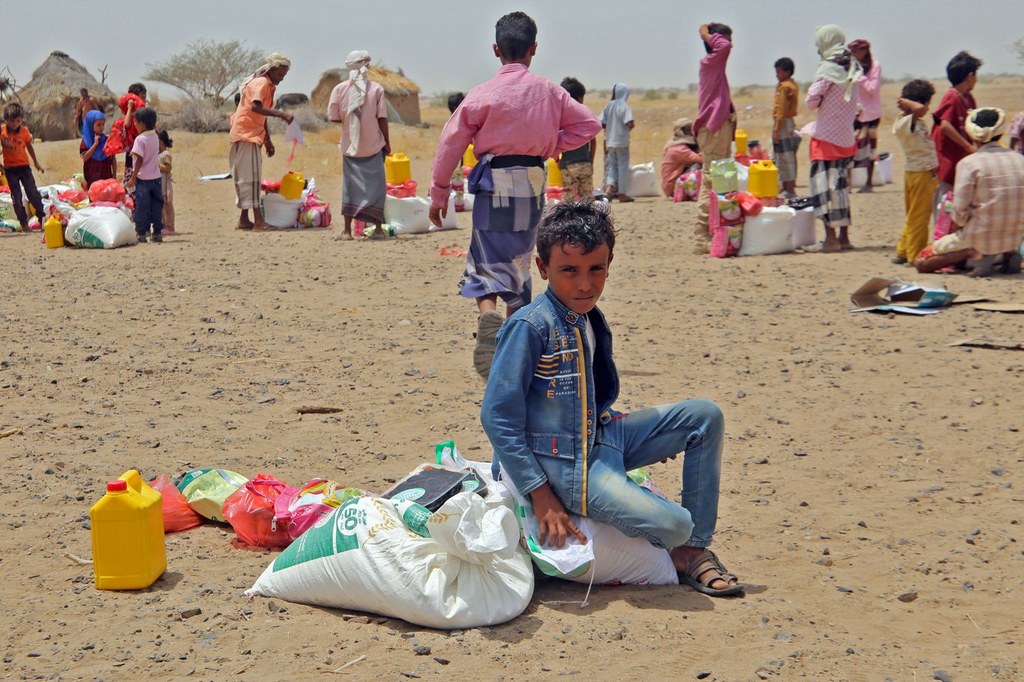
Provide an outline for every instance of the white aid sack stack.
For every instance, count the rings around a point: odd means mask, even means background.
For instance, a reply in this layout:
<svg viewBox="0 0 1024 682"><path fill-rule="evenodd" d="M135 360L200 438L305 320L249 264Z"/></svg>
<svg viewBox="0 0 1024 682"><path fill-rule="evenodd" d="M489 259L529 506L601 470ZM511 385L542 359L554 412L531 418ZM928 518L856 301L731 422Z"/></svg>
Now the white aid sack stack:
<svg viewBox="0 0 1024 682"><path fill-rule="evenodd" d="M430 228L429 212L430 204L428 200L422 197L412 197L398 198L388 195L385 199L384 221L394 227L396 234L415 234L428 232Z"/></svg>
<svg viewBox="0 0 1024 682"><path fill-rule="evenodd" d="M740 256L749 256L778 254L793 251L793 227L796 211L787 205L780 207L766 207L756 216L748 216L744 221L742 241L738 254Z"/></svg>
<svg viewBox="0 0 1024 682"><path fill-rule="evenodd" d="M474 493L467 492L454 495L434 514L411 502L371 498L354 498L313 526L277 557L245 595L274 597L294 602L336 608L358 610L399 618L420 626L444 629L459 629L495 625L517 617L528 605L533 593L534 577L529 558L519 547L519 528L512 511L503 505L491 505Z"/></svg>
<svg viewBox="0 0 1024 682"><path fill-rule="evenodd" d="M647 163L630 166L628 182L626 184L626 193L631 196L636 197L654 197L660 195L660 189L658 177L652 161Z"/></svg>
<svg viewBox="0 0 1024 682"><path fill-rule="evenodd" d="M274 227L281 228L294 228L299 225L299 216L302 203L302 199L289 200L277 192L266 193L263 199L264 222Z"/></svg>
<svg viewBox="0 0 1024 682"><path fill-rule="evenodd" d="M123 209L112 206L87 206L74 212L69 219L65 232L65 240L76 247L112 249L137 242L133 221Z"/></svg>

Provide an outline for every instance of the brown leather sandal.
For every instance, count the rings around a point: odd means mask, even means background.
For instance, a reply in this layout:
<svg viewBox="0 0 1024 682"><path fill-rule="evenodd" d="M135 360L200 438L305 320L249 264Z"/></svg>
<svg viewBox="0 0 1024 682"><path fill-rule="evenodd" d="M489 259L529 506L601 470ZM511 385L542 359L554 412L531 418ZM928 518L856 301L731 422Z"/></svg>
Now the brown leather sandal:
<svg viewBox="0 0 1024 682"><path fill-rule="evenodd" d="M712 550L705 549L691 560L684 571L679 571L678 576L681 583L688 585L697 591L710 596L719 597L738 595L744 593L744 586L738 582L738 577L728 571ZM714 581L719 579L731 584L724 588L716 589L710 586ZM703 580L699 580L702 574L706 574Z"/></svg>

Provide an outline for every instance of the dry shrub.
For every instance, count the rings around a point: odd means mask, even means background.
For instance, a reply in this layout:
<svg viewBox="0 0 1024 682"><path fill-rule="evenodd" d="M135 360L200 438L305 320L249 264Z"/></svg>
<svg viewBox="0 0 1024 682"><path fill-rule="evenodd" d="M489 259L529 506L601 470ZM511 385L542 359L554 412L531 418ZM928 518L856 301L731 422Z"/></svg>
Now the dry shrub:
<svg viewBox="0 0 1024 682"><path fill-rule="evenodd" d="M179 113L175 116L170 117L166 124L168 128L182 129L191 132L201 133L218 132L225 132L230 131L229 116L210 101L188 100L183 103Z"/></svg>

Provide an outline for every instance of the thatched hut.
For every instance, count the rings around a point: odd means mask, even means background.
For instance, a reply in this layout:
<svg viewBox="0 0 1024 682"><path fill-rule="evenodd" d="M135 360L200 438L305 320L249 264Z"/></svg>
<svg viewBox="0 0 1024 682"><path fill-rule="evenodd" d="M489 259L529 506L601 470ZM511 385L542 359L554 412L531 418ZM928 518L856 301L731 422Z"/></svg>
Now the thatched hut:
<svg viewBox="0 0 1024 682"><path fill-rule="evenodd" d="M44 140L74 139L79 133L74 126L74 110L79 97L80 88L86 88L92 96L96 98L101 108L108 113L116 103L116 96L107 86L97 81L83 66L63 52L55 51L33 72L31 81L18 91L18 97L26 111L28 124L34 136Z"/></svg>
<svg viewBox="0 0 1024 682"><path fill-rule="evenodd" d="M403 75L380 66L371 65L368 70L369 79L380 84L384 87L389 113L389 121L411 125L418 125L421 121L419 102L420 89L418 85ZM315 110L325 115L331 93L335 87L349 76L348 69L336 68L324 72L311 94L311 103Z"/></svg>

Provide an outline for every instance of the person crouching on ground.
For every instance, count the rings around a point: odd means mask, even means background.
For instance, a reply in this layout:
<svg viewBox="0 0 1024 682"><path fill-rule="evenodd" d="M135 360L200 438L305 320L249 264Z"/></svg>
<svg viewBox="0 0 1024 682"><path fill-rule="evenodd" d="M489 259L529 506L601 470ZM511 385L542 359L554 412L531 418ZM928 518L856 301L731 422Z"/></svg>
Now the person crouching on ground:
<svg viewBox="0 0 1024 682"><path fill-rule="evenodd" d="M503 64L493 79L472 89L449 120L441 134L432 167L430 221L440 229L447 210L452 172L472 141L478 162L468 178L467 191L475 195L471 241L465 270L460 283L460 295L475 299L480 314L473 357L474 368L485 379L488 375L495 348L495 338L504 318L497 312L497 297L504 299L508 316L532 300L531 258L544 205L545 160L593 139L601 129L599 121L587 107L575 101L564 88L528 71L537 49L537 25L525 12L511 12L497 21L493 53Z"/></svg>
<svg viewBox="0 0 1024 682"><path fill-rule="evenodd" d="M608 210L593 202L562 202L551 209L538 230L536 265L549 286L544 294L508 319L498 335L497 350L481 408L481 421L495 452L494 475L507 476L521 493L530 497L537 517L540 543L561 547L570 536L586 543L586 538L570 517L570 513L594 519L668 550L682 582L711 597L740 594L744 588L709 548L717 522L724 421L720 407L708 400L689 400L623 414L611 408L618 395L619 380L612 356L612 334L598 305L613 257L616 235ZM684 451L681 506L653 494L632 481L626 472L675 457Z"/></svg>
<svg viewBox="0 0 1024 682"><path fill-rule="evenodd" d="M978 151L960 160L956 166L952 216L954 223L962 228L962 237L964 244L980 253L983 258L968 275L974 277L990 277L997 256L1003 255L1002 273L1007 274L1021 273L1021 256L1018 250L1024 238L1024 156L998 144L1007 127L1006 113L999 108L982 108L968 112L965 127L967 134L978 146Z"/></svg>
<svg viewBox="0 0 1024 682"><path fill-rule="evenodd" d="M159 139L155 130L157 119L157 112L149 107L144 107L134 112L133 117L138 134L130 151L133 161L131 174L125 188L134 190L134 218L137 236L140 243L145 243L151 227L153 243L163 242L162 231L163 225L162 218L164 203L159 162Z"/></svg>
<svg viewBox="0 0 1024 682"><path fill-rule="evenodd" d="M349 79L338 84L331 93L328 108L328 119L342 125L341 147L343 159L342 198L342 213L344 217L344 229L339 239L352 240L352 220L356 219L375 224L374 237L383 236L380 227L384 221L384 208L387 189L384 159L390 152L387 106L383 86L368 79L368 69L372 58L367 51L358 50L350 53L346 60L346 68L350 70Z"/></svg>
<svg viewBox="0 0 1024 682"><path fill-rule="evenodd" d="M278 53L273 53L267 56L267 61L241 86L239 103L231 121L230 140L231 144L229 159L236 195L236 207L241 209L237 229L263 231L274 229L266 223L260 209L260 185L262 178L262 162L261 147L265 148L268 157L274 157L275 149L270 137L267 118L274 117L292 123L293 114L268 107L275 101L276 87L288 73L291 63L287 57ZM253 219L249 218L249 209L253 211Z"/></svg>
<svg viewBox="0 0 1024 682"><path fill-rule="evenodd" d="M691 120L687 118L680 118L673 123L673 137L665 144L661 166L661 188L666 197L673 198L675 182L678 178L695 167L699 169L702 159L696 140L693 134L693 125Z"/></svg>

